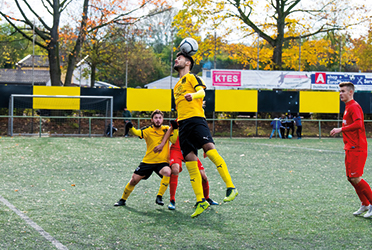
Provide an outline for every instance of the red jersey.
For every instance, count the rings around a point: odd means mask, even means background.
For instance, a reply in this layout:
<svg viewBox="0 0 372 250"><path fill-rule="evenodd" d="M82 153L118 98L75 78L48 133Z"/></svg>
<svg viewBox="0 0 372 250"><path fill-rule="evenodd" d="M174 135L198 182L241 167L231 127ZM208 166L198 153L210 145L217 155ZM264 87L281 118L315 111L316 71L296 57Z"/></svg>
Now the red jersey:
<svg viewBox="0 0 372 250"><path fill-rule="evenodd" d="M343 140L345 145L344 148L346 150L355 149L359 151L367 151L367 142L362 108L360 106L355 100L350 100L352 101L347 102L345 108L342 125Z"/></svg>
<svg viewBox="0 0 372 250"><path fill-rule="evenodd" d="M181 151L179 137L177 137L177 139L175 143L171 145L170 149L173 150Z"/></svg>

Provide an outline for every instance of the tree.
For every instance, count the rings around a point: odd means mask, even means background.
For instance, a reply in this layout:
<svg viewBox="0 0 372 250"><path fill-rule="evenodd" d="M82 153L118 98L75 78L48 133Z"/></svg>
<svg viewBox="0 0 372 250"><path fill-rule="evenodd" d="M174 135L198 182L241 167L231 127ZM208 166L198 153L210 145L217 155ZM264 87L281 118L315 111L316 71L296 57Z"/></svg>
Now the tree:
<svg viewBox="0 0 372 250"><path fill-rule="evenodd" d="M26 39L14 29L11 25L5 23L0 26L0 68L15 68L17 62L33 52L32 42ZM40 48L38 51L38 47L35 47L37 53L41 53Z"/></svg>
<svg viewBox="0 0 372 250"><path fill-rule="evenodd" d="M122 34L121 37L117 37L115 41L122 45L113 47L113 52L115 56L111 57L110 64L106 63L100 64L98 68L97 75L99 79L113 83L119 86L125 86L126 72L126 66L128 66L128 87L135 87L139 86L142 87L146 84L164 77L169 74L169 65L167 65L158 58L152 47L150 47L145 43L141 37L144 34L134 29L127 30L122 27L115 33Z"/></svg>
<svg viewBox="0 0 372 250"><path fill-rule="evenodd" d="M282 60L283 46L286 42L296 39L311 37L317 34L328 32L334 30L343 30L366 20L365 14L367 11L366 7L346 0L307 1L295 0L267 0L266 5L262 8L257 1L226 0L222 1L202 1L188 0L184 2L185 14L177 17L182 20L188 19L189 16L193 16L196 20L195 26L202 25L210 26L212 21L219 20L229 22L230 26L235 26L244 38L253 34L257 34L269 44L273 50L272 60L274 69L282 69L283 59ZM359 18L355 21L350 18L355 15Z"/></svg>
<svg viewBox="0 0 372 250"><path fill-rule="evenodd" d="M146 0L133 4L128 5L122 0L107 1L103 0L84 0L82 9L78 24L79 27L75 31L77 35L75 40L67 59L67 68L65 80L65 85L70 85L74 68L87 32L91 32L99 29L113 23L127 23L129 19L133 22L146 16L154 14L165 9L169 8L166 3L160 0ZM59 26L62 12L71 4L72 0L50 0L46 1L42 0L42 4L47 12L53 17L52 25L48 25L46 21L36 12L31 4L26 0L14 0L21 17L11 16L0 10L0 15L20 33L27 39L32 40L32 37L25 31L34 29L36 34L43 40L35 44L48 51L48 55L50 67L50 74L52 85L57 87L61 82L61 74L59 48L60 48ZM100 21L98 23L95 15L90 20L88 17L88 2L91 9L95 9L102 13ZM31 12L34 17L38 20L41 26L37 26L30 18L30 16L26 15L26 11ZM26 27L21 29L16 26L16 22L20 22Z"/></svg>
<svg viewBox="0 0 372 250"><path fill-rule="evenodd" d="M145 42L154 49L154 52L160 54L164 49L166 47L173 43L174 41L177 30L172 24L173 20L177 13L177 9L172 8L168 11L158 15L147 18L138 24L141 28L142 26L145 32L146 30L147 36L143 38L145 38Z"/></svg>
<svg viewBox="0 0 372 250"><path fill-rule="evenodd" d="M21 0L24 5L22 5L19 0L14 0L15 3L21 15L21 19L5 14L2 10L0 13L9 24L11 25L28 40L32 41L33 37L26 31L34 30L37 36L41 38L42 41L37 41L35 44L48 51L49 67L51 82L52 86L61 86L61 75L59 51L59 26L61 15L71 1L63 0L64 1L57 0L42 2L47 12L53 17L52 25L47 24L47 22L39 16L27 0ZM88 0L84 0L84 4L82 17L81 27L74 50L79 51L85 35L85 30L88 6ZM30 16L26 15L26 11L30 11L36 19L40 22L40 26L37 26ZM18 21L25 25L25 28L19 28L15 25ZM69 62L74 63L74 59Z"/></svg>
<svg viewBox="0 0 372 250"><path fill-rule="evenodd" d="M351 40L351 52L353 60L357 64L360 69L361 70L365 72L372 72L372 24L371 22L368 32L369 33L365 36L361 36L360 38L352 39Z"/></svg>

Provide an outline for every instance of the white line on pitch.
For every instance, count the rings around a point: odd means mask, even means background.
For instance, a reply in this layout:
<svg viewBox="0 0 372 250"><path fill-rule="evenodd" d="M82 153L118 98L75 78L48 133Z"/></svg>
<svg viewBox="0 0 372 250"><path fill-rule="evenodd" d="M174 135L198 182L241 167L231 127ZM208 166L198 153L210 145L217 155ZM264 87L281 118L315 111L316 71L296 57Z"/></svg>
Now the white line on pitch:
<svg viewBox="0 0 372 250"><path fill-rule="evenodd" d="M279 145L263 143L254 143L250 142L248 143L244 142L240 144L244 144L258 145L262 146L275 147L280 148L291 149L304 150L320 152L337 153L343 154L345 152L343 151L339 151L323 149L310 148L306 147L293 146L287 145Z"/></svg>
<svg viewBox="0 0 372 250"><path fill-rule="evenodd" d="M62 244L34 222L27 216L19 210L7 200L0 195L0 201L2 201L6 206L12 210L19 216L29 225L35 229L37 231L46 239L52 243L57 249L62 250L68 250L68 248Z"/></svg>
<svg viewBox="0 0 372 250"><path fill-rule="evenodd" d="M277 145L261 143L252 143L255 145L260 145L272 147L286 148L304 150L314 151L321 152L339 153L344 153L344 151L339 151L323 149L310 148L304 147L293 146L283 145Z"/></svg>

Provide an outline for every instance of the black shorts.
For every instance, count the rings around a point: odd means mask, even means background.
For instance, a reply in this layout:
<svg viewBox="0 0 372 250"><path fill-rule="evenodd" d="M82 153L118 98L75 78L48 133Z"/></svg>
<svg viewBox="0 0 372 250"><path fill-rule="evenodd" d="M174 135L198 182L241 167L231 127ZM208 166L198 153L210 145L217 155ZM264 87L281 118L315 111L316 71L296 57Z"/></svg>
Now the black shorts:
<svg viewBox="0 0 372 250"><path fill-rule="evenodd" d="M181 150L184 157L193 151L197 156L197 150L202 148L203 145L207 143L214 143L213 139L210 132L206 119L201 117L194 117L179 121L179 137Z"/></svg>
<svg viewBox="0 0 372 250"><path fill-rule="evenodd" d="M159 173L161 169L162 169L165 167L169 167L169 163L164 163L150 164L141 162L139 166L135 169L134 173L141 176L145 176L143 179L145 180L149 178L152 174L154 172L159 176L162 178L163 176Z"/></svg>

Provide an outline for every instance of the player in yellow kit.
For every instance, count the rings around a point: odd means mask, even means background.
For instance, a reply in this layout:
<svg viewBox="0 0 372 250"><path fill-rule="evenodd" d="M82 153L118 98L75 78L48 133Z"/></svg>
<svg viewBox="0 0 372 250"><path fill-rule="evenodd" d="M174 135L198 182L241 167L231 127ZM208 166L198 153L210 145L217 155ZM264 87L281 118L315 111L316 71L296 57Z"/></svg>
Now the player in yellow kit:
<svg viewBox="0 0 372 250"><path fill-rule="evenodd" d="M126 201L136 185L143 179L145 180L149 178L152 174L154 172L162 178L158 194L155 201L159 205L163 206L164 204L162 197L166 190L169 184L171 172L169 165L169 141L167 141L165 149L159 153L154 153L153 150L156 146L160 144L165 134L168 130L169 126L162 125L163 121L163 113L159 110L154 110L151 115L151 119L152 125L144 129L138 130L134 128L132 123L128 121L127 125L130 129L131 133L145 140L147 145L147 150L145 155L139 166L135 170L130 180L125 188L121 199L113 205L116 206L126 206Z"/></svg>
<svg viewBox="0 0 372 250"><path fill-rule="evenodd" d="M190 179L197 201L197 206L195 212L190 216L195 217L202 213L209 205L203 195L203 191L201 177L198 167L197 160L197 150L202 148L209 159L215 164L220 175L226 185L227 190L224 202L233 201L238 194L238 192L233 183L226 164L224 160L217 151L207 123L205 117L204 110L202 106L206 87L202 79L195 75L190 73L194 63L192 57L179 51L175 60L174 68L179 74L180 79L174 87L174 95L176 107L178 113L179 137L181 149L190 175Z"/></svg>

